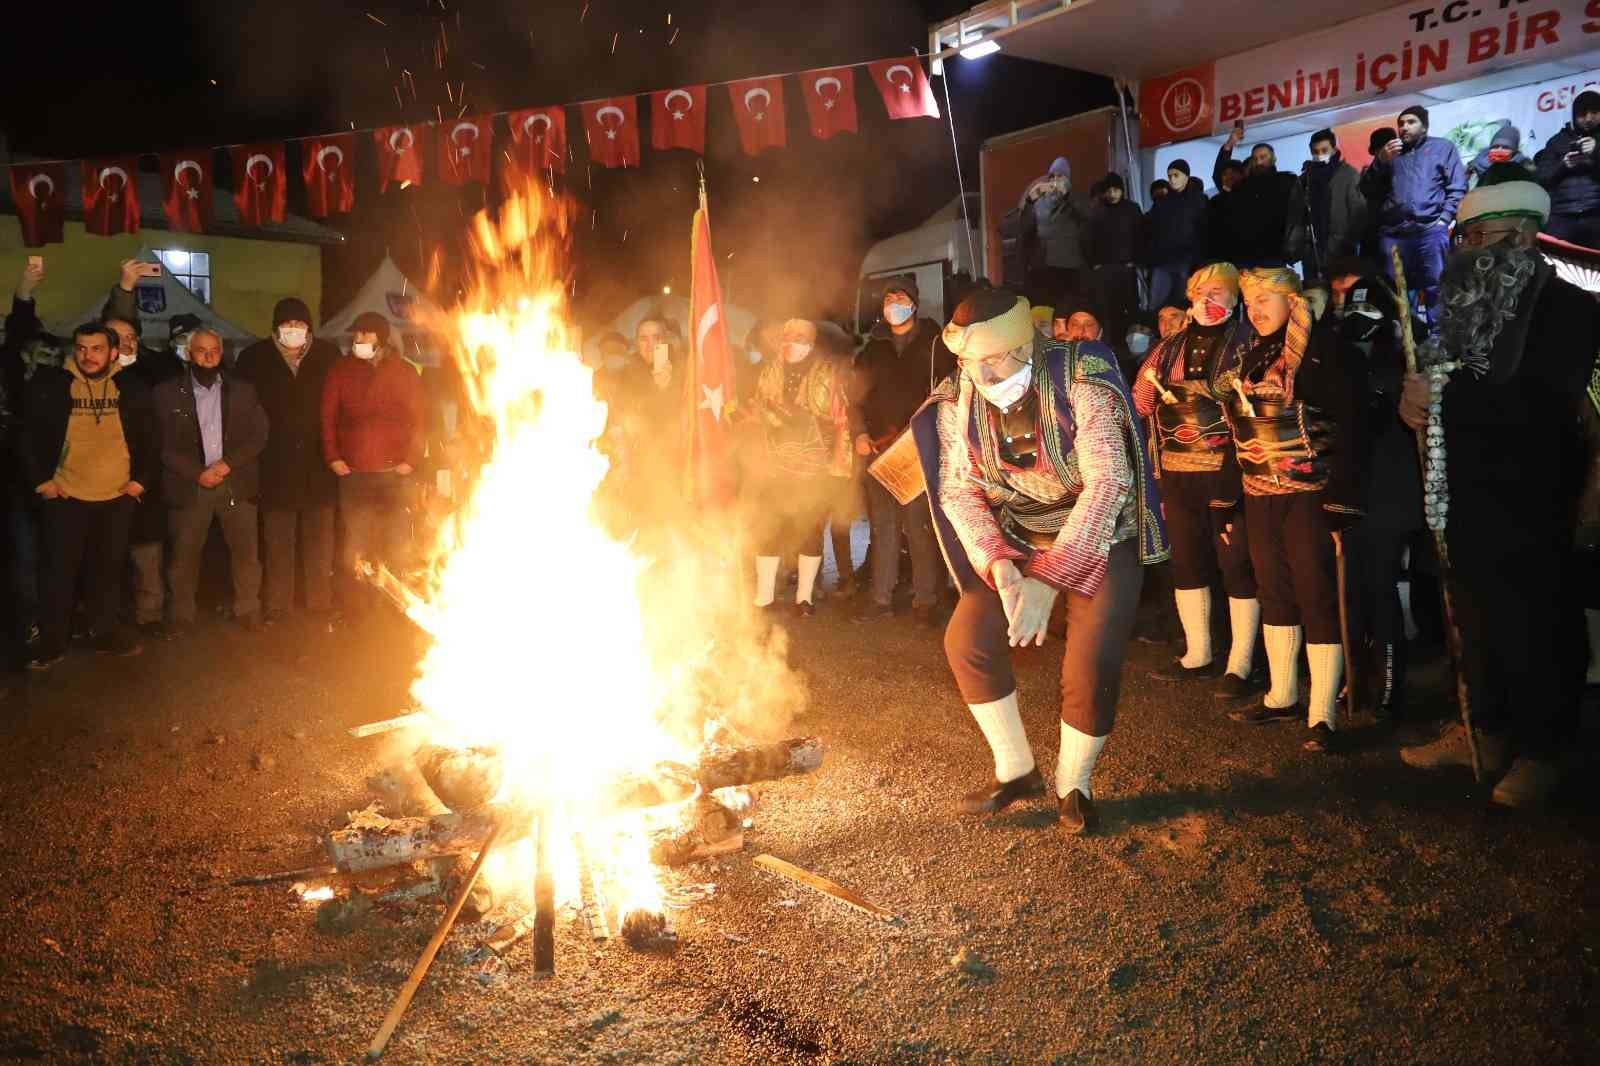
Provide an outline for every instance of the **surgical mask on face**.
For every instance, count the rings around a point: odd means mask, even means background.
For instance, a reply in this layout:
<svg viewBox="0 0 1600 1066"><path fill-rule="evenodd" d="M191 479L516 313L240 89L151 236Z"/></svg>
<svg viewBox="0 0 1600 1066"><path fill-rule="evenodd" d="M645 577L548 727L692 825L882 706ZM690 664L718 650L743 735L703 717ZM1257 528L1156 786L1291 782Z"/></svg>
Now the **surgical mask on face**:
<svg viewBox="0 0 1600 1066"><path fill-rule="evenodd" d="M174 354L182 361L188 362L188 346L187 342L180 342L174 345Z"/></svg>
<svg viewBox="0 0 1600 1066"><path fill-rule="evenodd" d="M1312 157L1313 161L1320 164L1325 164L1331 161L1332 157L1332 152L1313 152Z"/></svg>
<svg viewBox="0 0 1600 1066"><path fill-rule="evenodd" d="M990 403L1002 409L1009 409L1024 397L1031 384L1032 364L1025 364L1019 371L1000 381L988 384L975 383L977 389Z"/></svg>
<svg viewBox="0 0 1600 1066"><path fill-rule="evenodd" d="M784 358L791 363L798 363L803 361L811 355L812 348L811 344L785 343L784 348Z"/></svg>
<svg viewBox="0 0 1600 1066"><path fill-rule="evenodd" d="M136 354L122 354L119 352L117 359L118 368L125 368L134 364L137 358Z"/></svg>
<svg viewBox="0 0 1600 1066"><path fill-rule="evenodd" d="M1350 310L1342 322L1341 329L1347 340L1359 343L1371 342L1380 332L1383 322L1381 313L1366 309Z"/></svg>
<svg viewBox="0 0 1600 1066"><path fill-rule="evenodd" d="M279 342L283 347L293 350L304 346L307 340L307 330L300 327L280 327L277 335Z"/></svg>
<svg viewBox="0 0 1600 1066"><path fill-rule="evenodd" d="M1201 300L1194 308L1193 315L1196 321L1202 325L1213 326L1225 320L1232 313L1232 307L1208 297Z"/></svg>
<svg viewBox="0 0 1600 1066"><path fill-rule="evenodd" d="M371 342L356 342L352 344L351 352L356 358L364 360L370 360L374 358L376 354L376 345Z"/></svg>
<svg viewBox="0 0 1600 1066"><path fill-rule="evenodd" d="M1496 163L1505 162L1511 159L1513 153L1511 149L1500 147L1488 149L1488 158L1491 163Z"/></svg>
<svg viewBox="0 0 1600 1066"><path fill-rule="evenodd" d="M914 306L907 304L896 303L886 305L884 311L884 317L892 325L901 325L911 319L915 312Z"/></svg>
<svg viewBox="0 0 1600 1066"><path fill-rule="evenodd" d="M1150 344L1150 335L1141 332L1129 334L1126 339L1128 347L1131 353L1137 355L1145 354L1149 350Z"/></svg>

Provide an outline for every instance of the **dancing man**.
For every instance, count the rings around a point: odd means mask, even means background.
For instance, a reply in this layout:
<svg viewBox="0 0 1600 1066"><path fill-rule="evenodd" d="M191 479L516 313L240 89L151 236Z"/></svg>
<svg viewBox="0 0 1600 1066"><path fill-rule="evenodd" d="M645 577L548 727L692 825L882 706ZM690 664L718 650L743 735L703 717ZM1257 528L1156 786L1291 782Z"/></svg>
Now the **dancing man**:
<svg viewBox="0 0 1600 1066"><path fill-rule="evenodd" d="M1185 655L1151 673L1158 680L1174 682L1216 678L1211 635L1212 586L1220 570L1229 605L1232 639L1226 665L1214 691L1217 698L1238 700L1249 695L1256 638L1261 616L1244 517L1227 509L1238 497L1240 475L1223 409L1210 392L1210 381L1226 348L1244 341L1249 331L1234 313L1239 300L1239 273L1230 263L1212 263L1197 269L1187 282L1191 323L1161 343L1145 362L1131 388L1135 411L1149 419L1151 445L1171 549L1176 606L1186 642ZM1223 528L1231 513L1232 530Z"/></svg>
<svg viewBox="0 0 1600 1066"><path fill-rule="evenodd" d="M1336 706L1344 667L1336 561L1338 532L1360 516L1357 418L1364 375L1359 352L1341 344L1331 321L1313 329L1311 311L1301 297L1298 275L1282 267L1244 270L1239 281L1253 331L1248 344L1227 350L1213 380L1213 394L1225 402L1242 476L1243 507L1253 568L1258 584L1271 687L1259 708L1234 713L1235 720L1258 724L1291 719L1298 716L1300 649L1304 642L1311 674L1306 751L1329 752L1337 726Z"/></svg>
<svg viewBox="0 0 1600 1066"><path fill-rule="evenodd" d="M946 653L961 691L993 752L996 780L961 800L965 813L990 813L1046 790L1023 727L1009 648L1042 643L1057 596L1067 596L1068 634L1062 667L1061 744L1055 782L1062 828L1079 834L1094 824L1090 774L1112 728L1120 685L1120 672L1142 585L1142 566L1166 559L1167 547L1148 459L1112 350L1101 342L1048 342L1035 333L1028 301L1006 290L981 289L960 303L944 333L945 343L959 359L959 374L941 385L912 421L940 544L962 594L945 634Z"/></svg>

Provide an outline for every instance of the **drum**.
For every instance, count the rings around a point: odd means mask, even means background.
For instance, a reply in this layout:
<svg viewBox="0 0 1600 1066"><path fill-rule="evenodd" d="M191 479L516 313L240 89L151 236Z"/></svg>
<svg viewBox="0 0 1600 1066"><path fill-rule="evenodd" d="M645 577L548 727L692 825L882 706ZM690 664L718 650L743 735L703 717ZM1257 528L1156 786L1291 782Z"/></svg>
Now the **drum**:
<svg viewBox="0 0 1600 1066"><path fill-rule="evenodd" d="M868 472L881 483L902 506L909 504L926 491L926 483L916 443L909 427L868 466Z"/></svg>

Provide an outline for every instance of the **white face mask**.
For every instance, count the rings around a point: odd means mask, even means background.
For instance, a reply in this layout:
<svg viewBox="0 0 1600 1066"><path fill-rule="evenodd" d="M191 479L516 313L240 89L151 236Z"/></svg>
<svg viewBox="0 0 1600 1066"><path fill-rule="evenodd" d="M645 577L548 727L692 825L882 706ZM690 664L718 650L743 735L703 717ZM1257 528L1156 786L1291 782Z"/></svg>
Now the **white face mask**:
<svg viewBox="0 0 1600 1066"><path fill-rule="evenodd" d="M1127 342L1130 352L1137 355L1142 355L1148 351L1150 344L1150 335L1141 332L1130 334L1127 338Z"/></svg>
<svg viewBox="0 0 1600 1066"><path fill-rule="evenodd" d="M1331 161L1332 157L1332 152L1317 152L1312 155L1313 160L1318 163L1326 163Z"/></svg>
<svg viewBox="0 0 1600 1066"><path fill-rule="evenodd" d="M371 342L353 342L351 349L351 354L359 359L366 360L370 360L374 358L376 354L376 345Z"/></svg>
<svg viewBox="0 0 1600 1066"><path fill-rule="evenodd" d="M174 345L174 354L182 361L188 362L188 346L187 342L181 342Z"/></svg>
<svg viewBox="0 0 1600 1066"><path fill-rule="evenodd" d="M1000 381L990 384L974 384L979 392L992 404L1003 409L1008 409L1022 399L1031 385L1032 364L1025 364L1019 371Z"/></svg>
<svg viewBox="0 0 1600 1066"><path fill-rule="evenodd" d="M808 358L812 350L812 345L795 343L784 343L784 358L791 363L799 363Z"/></svg>
<svg viewBox="0 0 1600 1066"><path fill-rule="evenodd" d="M280 327L277 334L279 343L284 347L293 350L303 347L307 340L307 330L299 327Z"/></svg>
<svg viewBox="0 0 1600 1066"><path fill-rule="evenodd" d="M117 361L119 368L125 368L132 365L136 362L137 356L135 355L118 354Z"/></svg>

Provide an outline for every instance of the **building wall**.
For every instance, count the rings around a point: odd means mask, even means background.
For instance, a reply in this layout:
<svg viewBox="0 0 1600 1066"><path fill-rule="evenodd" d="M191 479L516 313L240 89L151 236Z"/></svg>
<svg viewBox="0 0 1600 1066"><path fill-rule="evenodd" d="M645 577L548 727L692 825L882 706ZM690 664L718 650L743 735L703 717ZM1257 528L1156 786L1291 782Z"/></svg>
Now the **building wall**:
<svg viewBox="0 0 1600 1066"><path fill-rule="evenodd" d="M47 275L36 296L40 318L47 322L77 315L97 304L118 277L121 260L136 256L142 248L159 249L175 248L210 254L213 308L226 319L262 337L270 333L272 308L279 298L293 294L305 300L318 321L322 288L322 248L316 245L148 230L137 234L102 237L87 235L82 222L66 222L63 243L32 249L23 247L20 226L15 217L0 217L0 300L9 305L9 292L28 255L43 255Z"/></svg>

